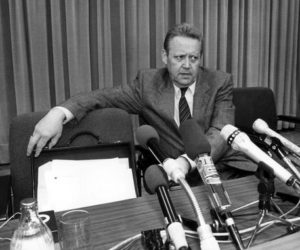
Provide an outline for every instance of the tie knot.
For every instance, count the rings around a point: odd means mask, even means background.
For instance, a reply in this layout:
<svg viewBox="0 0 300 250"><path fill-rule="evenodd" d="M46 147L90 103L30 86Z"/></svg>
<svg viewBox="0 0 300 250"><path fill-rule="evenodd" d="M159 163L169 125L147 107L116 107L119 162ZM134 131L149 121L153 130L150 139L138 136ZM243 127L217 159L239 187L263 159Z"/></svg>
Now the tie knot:
<svg viewBox="0 0 300 250"><path fill-rule="evenodd" d="M186 90L187 92L188 87L183 87L185 88L180 88L181 92L181 96L185 96Z"/></svg>

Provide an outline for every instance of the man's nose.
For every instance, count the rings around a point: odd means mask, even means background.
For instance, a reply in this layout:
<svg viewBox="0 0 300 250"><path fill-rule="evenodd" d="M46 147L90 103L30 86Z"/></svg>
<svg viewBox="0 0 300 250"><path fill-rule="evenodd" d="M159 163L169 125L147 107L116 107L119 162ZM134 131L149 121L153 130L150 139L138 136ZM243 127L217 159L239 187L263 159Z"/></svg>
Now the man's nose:
<svg viewBox="0 0 300 250"><path fill-rule="evenodd" d="M191 66L190 61L191 60L187 57L186 57L183 62L183 66L186 68L189 68Z"/></svg>

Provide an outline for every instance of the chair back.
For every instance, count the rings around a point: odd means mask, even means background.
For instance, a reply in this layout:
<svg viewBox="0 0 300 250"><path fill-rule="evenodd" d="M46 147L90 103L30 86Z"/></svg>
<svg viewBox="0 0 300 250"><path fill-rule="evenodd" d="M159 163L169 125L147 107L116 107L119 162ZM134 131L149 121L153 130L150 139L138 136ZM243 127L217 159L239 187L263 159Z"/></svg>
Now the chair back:
<svg viewBox="0 0 300 250"><path fill-rule="evenodd" d="M263 87L246 87L242 88L233 88L233 102L235 106L235 126L241 130L247 133L253 133L252 125L255 120L259 118L263 119L267 123L271 129L276 130L277 128L277 116L275 100L273 91L269 88Z"/></svg>

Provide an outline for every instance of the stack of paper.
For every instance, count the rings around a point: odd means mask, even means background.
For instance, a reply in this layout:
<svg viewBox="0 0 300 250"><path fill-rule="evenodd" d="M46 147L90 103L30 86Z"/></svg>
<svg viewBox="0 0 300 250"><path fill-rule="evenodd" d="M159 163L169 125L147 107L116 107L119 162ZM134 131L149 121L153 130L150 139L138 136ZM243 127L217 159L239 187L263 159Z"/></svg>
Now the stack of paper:
<svg viewBox="0 0 300 250"><path fill-rule="evenodd" d="M128 158L115 158L111 159L83 160L53 160L39 167L38 176L38 194L37 192L39 211L44 211L49 210L60 211L117 201L132 198L136 198L136 194L132 171L129 167Z"/></svg>

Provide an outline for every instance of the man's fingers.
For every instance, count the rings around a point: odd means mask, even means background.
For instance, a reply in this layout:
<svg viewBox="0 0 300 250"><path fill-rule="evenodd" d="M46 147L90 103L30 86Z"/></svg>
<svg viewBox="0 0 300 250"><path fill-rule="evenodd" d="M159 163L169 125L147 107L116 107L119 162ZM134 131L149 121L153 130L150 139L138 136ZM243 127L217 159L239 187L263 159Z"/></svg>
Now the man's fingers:
<svg viewBox="0 0 300 250"><path fill-rule="evenodd" d="M64 112L59 109L54 108L49 111L35 126L33 135L29 140L29 142L27 148L27 155L30 156L35 149L35 157L37 157L45 146L50 139L51 141L49 147L53 147L56 143L61 134L63 125L63 121L65 117L65 116Z"/></svg>
<svg viewBox="0 0 300 250"><path fill-rule="evenodd" d="M39 141L39 136L37 135L32 135L30 138L27 148L27 156L30 156L34 148L37 143L38 139Z"/></svg>
<svg viewBox="0 0 300 250"><path fill-rule="evenodd" d="M37 143L36 145L35 156L36 157L38 157L42 150L46 144L48 140L49 139L46 139L42 137L41 137Z"/></svg>
<svg viewBox="0 0 300 250"><path fill-rule="evenodd" d="M55 144L56 146L56 142L57 144L59 137L60 139L61 134L57 134L56 136L52 138L49 144L49 149L51 149Z"/></svg>

